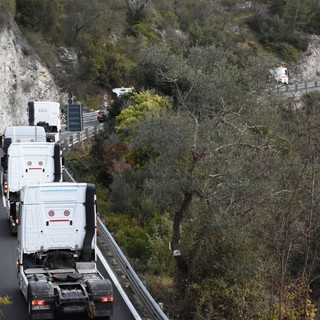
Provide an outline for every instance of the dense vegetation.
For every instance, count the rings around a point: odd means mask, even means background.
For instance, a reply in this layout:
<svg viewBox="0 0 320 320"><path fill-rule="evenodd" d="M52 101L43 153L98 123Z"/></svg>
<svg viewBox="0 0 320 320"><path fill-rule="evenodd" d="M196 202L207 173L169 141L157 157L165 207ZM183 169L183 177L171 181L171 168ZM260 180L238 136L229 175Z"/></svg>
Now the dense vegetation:
<svg viewBox="0 0 320 320"><path fill-rule="evenodd" d="M247 1L163 0L104 0L55 0L7 0L16 20L54 72L57 62L56 49L61 45L77 53L78 61L64 78L57 72L57 79L66 90L71 90L88 105L98 108L103 93L122 85L134 85L137 91L110 102L110 119L91 145L66 155L66 161L79 181L94 181L98 187L98 207L109 228L139 271L148 280L148 287L157 299L164 302L165 310L172 319L219 319L275 320L318 319L320 255L319 251L320 153L320 100L317 92L303 96L303 108L293 111L294 107L285 97L265 95L267 71L280 59L292 63L306 47L309 32L320 33L318 1L306 0L251 1L248 8Z"/></svg>
<svg viewBox="0 0 320 320"><path fill-rule="evenodd" d="M145 78L145 69L140 67L144 57L143 53L153 45L165 46L172 54L186 56L193 47L204 47L214 45L233 52L241 61L249 56L260 56L266 52L271 52L283 62L295 62L299 57L299 52L306 49L308 42L307 33L320 33L320 8L317 0L218 0L214 1L202 0L164 0L160 1L150 0L76 0L4 0L13 13L17 22L44 61L48 64L65 90L74 92L78 99L91 108L98 108L105 93L110 93L112 88L123 86L134 86L138 88L154 88L154 73ZM64 66L63 72L61 72L58 50L59 47L66 47L70 53L75 53L77 60ZM278 62L270 56L270 67L274 67Z"/></svg>

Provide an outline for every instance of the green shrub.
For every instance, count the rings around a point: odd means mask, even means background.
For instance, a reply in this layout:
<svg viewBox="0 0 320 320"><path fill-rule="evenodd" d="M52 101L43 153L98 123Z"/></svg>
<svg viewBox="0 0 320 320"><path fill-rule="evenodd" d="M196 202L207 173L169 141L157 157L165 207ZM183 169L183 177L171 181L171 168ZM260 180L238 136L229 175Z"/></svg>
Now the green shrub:
<svg viewBox="0 0 320 320"><path fill-rule="evenodd" d="M14 15L16 12L16 0L4 0L4 3L9 12Z"/></svg>
<svg viewBox="0 0 320 320"><path fill-rule="evenodd" d="M276 54L283 60L289 62L296 62L298 58L298 50L290 44L281 42L283 43L278 43L274 46Z"/></svg>
<svg viewBox="0 0 320 320"><path fill-rule="evenodd" d="M25 34L29 42L31 43L34 50L39 55L41 59L46 62L48 66L55 66L57 62L57 57L55 53L55 49L53 45L46 41L40 33L34 33L30 32Z"/></svg>
<svg viewBox="0 0 320 320"><path fill-rule="evenodd" d="M289 43L293 46L298 50L302 51L306 51L308 47L309 43L309 40L307 36L302 34L295 33L293 36L288 39L288 43Z"/></svg>
<svg viewBox="0 0 320 320"><path fill-rule="evenodd" d="M0 297L0 305L8 305L12 303L12 301L10 297L6 296L2 297ZM1 309L0 310L0 319L2 319L3 313Z"/></svg>
<svg viewBox="0 0 320 320"><path fill-rule="evenodd" d="M132 27L132 31L134 35L138 35L138 34L142 35L152 42L157 42L161 40L161 36L159 32L153 28L152 27L152 26L148 24L143 22L139 22Z"/></svg>
<svg viewBox="0 0 320 320"><path fill-rule="evenodd" d="M145 265L147 263L150 256L150 252L148 236L145 230L141 227L139 225L136 219L123 215L116 213L107 213L102 215L103 220L104 220L109 231L112 232L117 242L122 249L129 258Z"/></svg>

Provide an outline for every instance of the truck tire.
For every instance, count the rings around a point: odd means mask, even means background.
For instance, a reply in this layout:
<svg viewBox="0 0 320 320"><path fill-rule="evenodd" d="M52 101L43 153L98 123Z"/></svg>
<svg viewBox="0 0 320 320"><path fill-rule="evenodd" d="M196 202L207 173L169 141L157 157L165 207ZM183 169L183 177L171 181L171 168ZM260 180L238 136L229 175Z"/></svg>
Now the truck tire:
<svg viewBox="0 0 320 320"><path fill-rule="evenodd" d="M13 227L12 223L16 223L16 210L17 212L16 206L16 202L11 202L10 205L10 214L12 221L10 221L11 225L10 224L11 233L12 235L16 235L17 233L17 226Z"/></svg>
<svg viewBox="0 0 320 320"><path fill-rule="evenodd" d="M111 319L110 316L103 316L94 317L95 309L95 305L91 300L91 302L89 301L88 309L89 308L87 311L88 311L88 315L87 317L88 319L105 320L109 320ZM93 307L92 312L89 311L91 305Z"/></svg>
<svg viewBox="0 0 320 320"><path fill-rule="evenodd" d="M33 316L32 303L32 296L30 287L28 287L28 293L27 295L28 299L27 297L28 309L29 319L32 320L33 320Z"/></svg>
<svg viewBox="0 0 320 320"><path fill-rule="evenodd" d="M8 149L11 143L12 143L12 139L11 138L7 138L5 139L4 140L4 145L3 143L4 147L3 148L4 156L7 156Z"/></svg>
<svg viewBox="0 0 320 320"><path fill-rule="evenodd" d="M54 181L52 182L59 182L61 179L61 152L60 145L59 143L55 143L54 148L54 170L55 168L54 177Z"/></svg>
<svg viewBox="0 0 320 320"><path fill-rule="evenodd" d="M33 312L31 306L31 299L30 301L28 297L28 309L29 319L32 320L33 320Z"/></svg>

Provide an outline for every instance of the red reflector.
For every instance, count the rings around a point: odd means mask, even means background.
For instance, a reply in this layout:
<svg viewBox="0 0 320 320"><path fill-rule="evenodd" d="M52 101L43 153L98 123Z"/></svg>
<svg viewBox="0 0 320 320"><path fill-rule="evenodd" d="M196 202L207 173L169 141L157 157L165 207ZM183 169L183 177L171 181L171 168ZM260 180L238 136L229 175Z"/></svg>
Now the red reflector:
<svg viewBox="0 0 320 320"><path fill-rule="evenodd" d="M102 302L113 302L113 296L109 296L111 297L101 297L100 300Z"/></svg>
<svg viewBox="0 0 320 320"><path fill-rule="evenodd" d="M46 303L46 301L44 300L32 300L32 305L35 306L45 305Z"/></svg>

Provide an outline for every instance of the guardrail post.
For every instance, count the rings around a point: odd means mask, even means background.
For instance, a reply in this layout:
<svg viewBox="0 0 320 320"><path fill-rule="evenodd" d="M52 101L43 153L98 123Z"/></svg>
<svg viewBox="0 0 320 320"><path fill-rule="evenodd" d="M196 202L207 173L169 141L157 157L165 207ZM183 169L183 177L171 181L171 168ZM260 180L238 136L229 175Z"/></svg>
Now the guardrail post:
<svg viewBox="0 0 320 320"><path fill-rule="evenodd" d="M295 86L295 90L297 93L298 89L298 84L296 82Z"/></svg>
<svg viewBox="0 0 320 320"><path fill-rule="evenodd" d="M307 92L308 89L307 82L305 82L305 89Z"/></svg>
<svg viewBox="0 0 320 320"><path fill-rule="evenodd" d="M70 136L70 144L72 149L73 147L73 142L74 144L73 140L73 136Z"/></svg>
<svg viewBox="0 0 320 320"><path fill-rule="evenodd" d="M65 138L63 141L63 147L67 152L69 148L69 147L67 138L66 140Z"/></svg>
<svg viewBox="0 0 320 320"><path fill-rule="evenodd" d="M318 84L317 86L318 81L315 81L315 86L317 89Z"/></svg>

